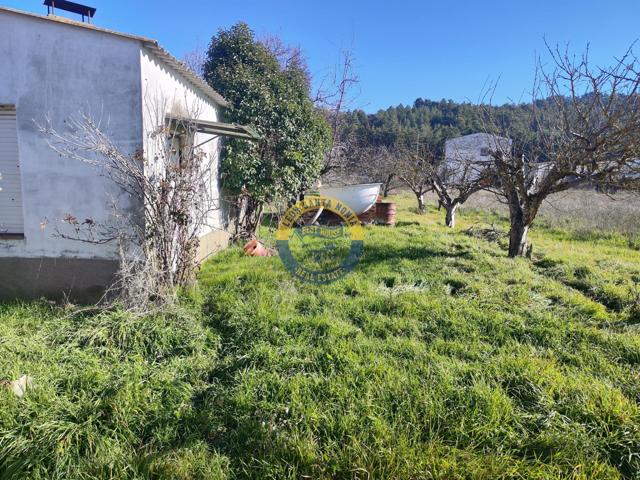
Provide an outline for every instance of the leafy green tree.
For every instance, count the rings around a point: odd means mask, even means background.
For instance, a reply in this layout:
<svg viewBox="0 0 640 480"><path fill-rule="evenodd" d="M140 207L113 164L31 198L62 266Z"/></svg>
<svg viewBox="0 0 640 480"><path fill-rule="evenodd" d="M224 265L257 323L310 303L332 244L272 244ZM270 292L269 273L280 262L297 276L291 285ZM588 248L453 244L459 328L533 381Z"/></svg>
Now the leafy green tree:
<svg viewBox="0 0 640 480"><path fill-rule="evenodd" d="M207 53L204 74L207 82L230 102L231 106L226 113L226 120L253 127L262 138L259 142L253 143L240 140L227 141L221 167L224 187L232 193L245 196L239 234L243 236L255 235L260 222L265 203L275 200L293 200L318 178L329 139L329 130L325 120L316 110L310 98L310 79L300 51L291 49L287 55L281 51L275 52L257 39L246 23L239 23L227 30L221 30L213 37Z"/></svg>

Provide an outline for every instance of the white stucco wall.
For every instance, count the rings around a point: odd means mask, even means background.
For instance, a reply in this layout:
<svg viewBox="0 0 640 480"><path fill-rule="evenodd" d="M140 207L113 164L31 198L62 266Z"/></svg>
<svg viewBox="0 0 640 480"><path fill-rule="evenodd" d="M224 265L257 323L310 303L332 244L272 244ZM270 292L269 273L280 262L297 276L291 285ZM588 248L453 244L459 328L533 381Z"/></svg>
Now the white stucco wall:
<svg viewBox="0 0 640 480"><path fill-rule="evenodd" d="M5 68L0 68L0 104L16 104L25 239L0 240L0 257L116 258L113 245L95 245L61 238L55 234L56 227L69 230L62 220L70 213L80 221L88 217L102 222L112 213L109 204L114 197L123 208L135 209L127 195L122 193L114 183L101 175L99 170L72 159L61 157L48 146L46 137L38 129L36 123L43 124L48 121L53 129L63 133L70 127L64 121L83 112L102 122L103 128L123 152L131 153L144 147L146 158L153 158L153 143L147 141L151 132L170 114L214 121L220 119L219 106L210 98L197 90L176 71L161 60L139 40L30 15L0 10L0 57ZM211 186L213 198L219 199L218 163L220 148L220 139L214 139L201 147L214 168ZM224 216L221 209L213 212L202 235L224 228ZM199 144L213 137L198 133L195 140Z"/></svg>
<svg viewBox="0 0 640 480"><path fill-rule="evenodd" d="M220 107L208 97L196 90L180 76L180 74L160 60L150 50L143 48L140 53L140 60L142 80L142 95L145 153L146 159L153 159L155 146L149 134L162 125L167 115L199 119L199 120L220 121ZM220 139L210 135L198 133L195 139L195 146L211 139L200 148L206 156L205 161L212 165L211 196L216 202L217 206L222 207L220 195L219 176L218 170L220 149ZM203 235L225 227L221 208L211 212L208 225L201 233Z"/></svg>
<svg viewBox="0 0 640 480"><path fill-rule="evenodd" d="M484 133L476 133L450 139L445 142L445 160L444 167L451 182L465 182L472 181L480 177L485 168L489 165L491 161L490 152L497 149L510 150L512 140L507 138Z"/></svg>
<svg viewBox="0 0 640 480"><path fill-rule="evenodd" d="M106 206L112 197L118 198L121 205L127 208L128 200L111 181L99 175L99 171L78 161L60 157L50 149L42 133L38 131L35 122L44 123L47 117L54 129L63 132L68 128L64 120L83 112L101 120L104 128L123 151L132 152L142 147L142 99L140 77L140 42L102 32L0 10L0 104L15 104L17 109L18 141L22 188L25 240L0 240L0 257L31 257L114 258L112 247L95 245L57 238L54 234L54 225L69 213L81 220L88 218L103 220L109 211ZM47 218L49 222L43 230L40 223Z"/></svg>

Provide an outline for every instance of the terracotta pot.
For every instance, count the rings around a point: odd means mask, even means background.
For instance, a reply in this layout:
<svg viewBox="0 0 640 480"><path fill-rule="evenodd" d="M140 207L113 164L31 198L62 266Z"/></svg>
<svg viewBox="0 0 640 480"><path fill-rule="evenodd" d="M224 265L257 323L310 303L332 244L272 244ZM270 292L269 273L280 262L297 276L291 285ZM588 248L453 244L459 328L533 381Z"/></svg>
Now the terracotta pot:
<svg viewBox="0 0 640 480"><path fill-rule="evenodd" d="M271 256L271 252L267 249L266 249L262 243L255 239L251 239L243 248L246 254L250 256L255 256L264 257Z"/></svg>
<svg viewBox="0 0 640 480"><path fill-rule="evenodd" d="M253 239L248 242L247 242L243 248L243 249L245 252L246 253L254 249L257 243L257 239Z"/></svg>

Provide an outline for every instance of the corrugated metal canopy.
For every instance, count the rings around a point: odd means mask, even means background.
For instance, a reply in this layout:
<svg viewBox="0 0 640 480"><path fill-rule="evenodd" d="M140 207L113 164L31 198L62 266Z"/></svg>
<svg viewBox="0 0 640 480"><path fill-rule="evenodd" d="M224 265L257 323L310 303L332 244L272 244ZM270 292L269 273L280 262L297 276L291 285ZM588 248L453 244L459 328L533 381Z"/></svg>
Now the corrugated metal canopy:
<svg viewBox="0 0 640 480"><path fill-rule="evenodd" d="M257 141L261 138L251 127L215 121L209 121L173 116L167 116L167 122L172 125L195 130L196 132L208 134L228 137L245 139L251 141Z"/></svg>

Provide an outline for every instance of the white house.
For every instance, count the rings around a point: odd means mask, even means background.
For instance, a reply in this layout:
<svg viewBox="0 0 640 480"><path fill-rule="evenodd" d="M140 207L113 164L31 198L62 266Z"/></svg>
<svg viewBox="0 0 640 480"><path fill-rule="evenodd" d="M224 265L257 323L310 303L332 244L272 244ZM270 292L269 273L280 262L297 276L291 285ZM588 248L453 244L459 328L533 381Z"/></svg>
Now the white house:
<svg viewBox="0 0 640 480"><path fill-rule="evenodd" d="M509 151L511 147L512 141L507 138L485 133L476 133L450 139L445 142L445 160L443 168L447 177L451 183L464 183L477 180L491 163L491 151L501 150L505 151Z"/></svg>
<svg viewBox="0 0 640 480"><path fill-rule="evenodd" d="M509 151L511 147L512 141L507 138L485 133L474 133L450 139L445 142L445 159L447 164L455 165L464 164L471 164L480 165L489 163L491 160L490 152L498 150Z"/></svg>
<svg viewBox="0 0 640 480"><path fill-rule="evenodd" d="M126 198L111 180L103 177L95 168L56 154L37 126L46 123L61 133L68 127L66 121L81 113L101 119L111 138L122 151L131 153L149 148L144 139L168 116L194 115L198 123L197 143L204 143L201 148L217 163L220 147L219 136L226 135L248 138L251 132L241 127L219 123L226 101L202 80L158 45L154 40L116 32L53 15L44 16L0 7L0 211L0 298L69 294L77 296L94 294L110 281L117 266L117 256L112 245L98 245L59 238L50 223L71 214L78 218L99 218L108 215L107 205L111 198L118 198L129 208L139 208L126 203ZM202 232L200 258L228 244L226 212L220 208L210 221L210 227ZM211 187L214 194L219 195L217 172Z"/></svg>

